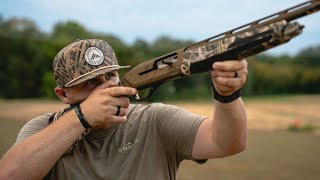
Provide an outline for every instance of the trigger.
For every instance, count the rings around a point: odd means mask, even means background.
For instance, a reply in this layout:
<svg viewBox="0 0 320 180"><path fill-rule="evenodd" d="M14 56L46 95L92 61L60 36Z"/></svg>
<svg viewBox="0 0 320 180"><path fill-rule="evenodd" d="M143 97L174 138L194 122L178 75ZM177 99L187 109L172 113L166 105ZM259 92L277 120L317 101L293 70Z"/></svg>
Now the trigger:
<svg viewBox="0 0 320 180"><path fill-rule="evenodd" d="M157 86L156 86L149 88L149 91L147 96L142 98L141 99L138 92L134 97L136 100L144 100L148 99L153 95L155 91L159 86L158 84Z"/></svg>
<svg viewBox="0 0 320 180"><path fill-rule="evenodd" d="M141 100L141 99L138 93L133 97L137 100Z"/></svg>

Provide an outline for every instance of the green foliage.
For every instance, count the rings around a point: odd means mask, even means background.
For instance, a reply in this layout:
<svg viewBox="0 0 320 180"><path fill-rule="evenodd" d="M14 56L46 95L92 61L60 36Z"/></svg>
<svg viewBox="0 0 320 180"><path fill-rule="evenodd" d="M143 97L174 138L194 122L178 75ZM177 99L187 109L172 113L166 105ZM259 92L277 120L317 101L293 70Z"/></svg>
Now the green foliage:
<svg viewBox="0 0 320 180"><path fill-rule="evenodd" d="M291 132L314 132L317 128L317 127L313 125L306 124L304 125L303 125L299 127L292 125L289 126L287 130Z"/></svg>
<svg viewBox="0 0 320 180"><path fill-rule="evenodd" d="M4 35L5 35L9 37L24 37L39 38L43 38L44 34L39 31L38 28L34 22L28 19L24 18L21 19L13 18L6 21L1 19L0 22L0 32Z"/></svg>
<svg viewBox="0 0 320 180"><path fill-rule="evenodd" d="M320 45L317 46L308 48L302 50L297 56L296 60L296 64L303 64L305 66L309 67L320 66L320 58L319 60L320 54Z"/></svg>
<svg viewBox="0 0 320 180"><path fill-rule="evenodd" d="M41 80L42 84L41 90L41 94L45 97L51 98L55 98L54 87L55 89L55 81L53 76L53 72L51 71L47 71L49 72L45 72Z"/></svg>
<svg viewBox="0 0 320 180"><path fill-rule="evenodd" d="M83 26L76 22L70 21L66 21L68 22L60 22L55 25L53 29L53 33L51 34L51 38L58 42L60 42L66 44L77 39L82 39L91 37L90 36L90 34Z"/></svg>
<svg viewBox="0 0 320 180"><path fill-rule="evenodd" d="M54 90L55 84L52 72L52 61L59 50L76 39L96 38L105 40L112 46L121 65L130 65L133 67L143 62L171 52L189 45L194 42L187 40L179 40L166 36L162 36L151 42L147 42L142 39L137 39L133 44L129 45L125 44L121 39L111 34L107 34L96 32L91 32L82 25L75 21L59 22L54 27L52 33L45 33L41 32L32 20L14 18L6 20L0 17L0 81L1 85L0 90L0 98L10 98L55 97ZM320 93L320 45L313 47L307 48L303 50L296 56L272 56L264 54L248 58L249 68L248 80L244 88L244 95L290 94L297 93ZM210 76L206 73L180 79L165 83L156 90L155 95L151 100L155 101L191 99L212 98L211 89L211 81ZM127 71L124 70L119 72L122 77Z"/></svg>

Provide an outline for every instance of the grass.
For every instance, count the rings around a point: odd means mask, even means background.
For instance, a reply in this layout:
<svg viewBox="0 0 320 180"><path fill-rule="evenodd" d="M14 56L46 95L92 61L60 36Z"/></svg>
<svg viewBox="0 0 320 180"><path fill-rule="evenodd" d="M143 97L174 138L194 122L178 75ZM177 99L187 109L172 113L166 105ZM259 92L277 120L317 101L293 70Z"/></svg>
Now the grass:
<svg viewBox="0 0 320 180"><path fill-rule="evenodd" d="M1 123L0 130L0 157L4 156L3 155L13 144L14 143L18 133L22 127L25 123L26 122L13 120L8 120L0 119L0 125Z"/></svg>
<svg viewBox="0 0 320 180"><path fill-rule="evenodd" d="M284 103L297 102L308 103L313 102L310 100L320 100L320 95L304 94L294 94L296 95L288 94L278 94L274 95L266 95L248 96L244 96L244 100L248 102L253 101L262 101L278 103Z"/></svg>
<svg viewBox="0 0 320 180"><path fill-rule="evenodd" d="M320 151L320 145L319 136L309 133L295 133L282 131L280 132L269 132L249 131L248 141L248 145L246 150L240 154L225 158L209 160L205 165L196 165L195 163L188 161L184 162L181 167L179 173L179 180L200 179L205 180L209 179L238 180L271 180L280 180L284 179L297 180L305 179L307 180L320 179L320 165L319 167L320 157L318 154Z"/></svg>

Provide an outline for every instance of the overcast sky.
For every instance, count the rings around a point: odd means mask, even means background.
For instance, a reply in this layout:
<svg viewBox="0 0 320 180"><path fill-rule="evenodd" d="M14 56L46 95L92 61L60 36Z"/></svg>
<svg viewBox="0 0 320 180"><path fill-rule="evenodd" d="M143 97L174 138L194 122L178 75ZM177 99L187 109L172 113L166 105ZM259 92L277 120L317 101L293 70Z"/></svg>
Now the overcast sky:
<svg viewBox="0 0 320 180"><path fill-rule="evenodd" d="M127 43L133 43L138 37L147 41L152 41L161 35L167 35L173 38L187 40L199 41L237 27L263 17L304 2L306 0L236 0L232 1L204 0L159 0L157 1L147 0L48 0L0 0L0 13L4 19L15 17L26 17L34 21L41 30L46 32L50 32L54 24L61 21L74 20L80 23L90 31L106 33L115 35ZM294 54L303 48L316 45L320 45L320 12L298 19L298 22L306 26L302 35L299 36L286 44L268 51L273 54Z"/></svg>

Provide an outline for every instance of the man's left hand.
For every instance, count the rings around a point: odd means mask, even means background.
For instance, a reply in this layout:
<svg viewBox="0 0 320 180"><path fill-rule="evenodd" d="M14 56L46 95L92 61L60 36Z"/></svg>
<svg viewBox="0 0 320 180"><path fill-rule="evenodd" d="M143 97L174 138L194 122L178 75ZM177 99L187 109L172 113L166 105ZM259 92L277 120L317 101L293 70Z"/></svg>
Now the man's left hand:
<svg viewBox="0 0 320 180"><path fill-rule="evenodd" d="M213 63L212 68L211 75L213 84L215 88L218 93L224 96L226 96L230 95L239 89L245 84L248 72L247 68L248 64L246 60L244 59L242 60L230 60L218 62Z"/></svg>

